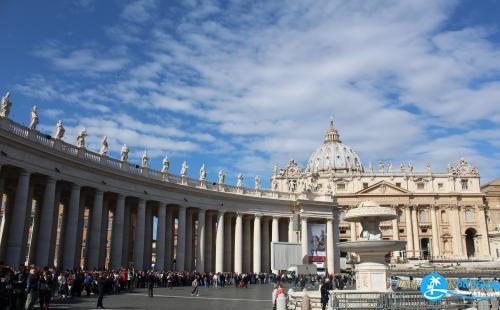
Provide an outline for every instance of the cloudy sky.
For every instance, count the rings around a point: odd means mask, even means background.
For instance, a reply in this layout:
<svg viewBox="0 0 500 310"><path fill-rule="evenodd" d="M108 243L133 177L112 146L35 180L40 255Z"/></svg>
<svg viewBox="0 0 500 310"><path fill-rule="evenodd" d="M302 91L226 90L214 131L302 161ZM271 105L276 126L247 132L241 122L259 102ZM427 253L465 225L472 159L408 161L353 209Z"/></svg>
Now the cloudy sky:
<svg viewBox="0 0 500 310"><path fill-rule="evenodd" d="M112 155L117 157L122 143L130 146L135 162L146 148L152 157L152 166L160 168L163 156L168 153L172 172L179 173L182 160L188 161L190 176L197 177L201 163L206 163L209 178L214 180L219 169L227 170L229 182L234 184L239 171L246 176L244 183L251 186L254 174L266 180L271 176L273 162L283 167L290 157L305 165L310 154L322 143L331 115L334 119L342 140L357 151L366 169L369 162L381 159L395 163L413 161L418 171L429 161L435 171L445 171L448 162L456 163L462 157L479 167L483 183L500 176L500 3L493 1L249 1L117 1L70 0L50 1L5 0L0 2L0 92L12 91L12 117L22 123L29 124L29 110L36 104L40 112L41 130L52 134L59 118L67 128L66 141L74 143L76 132L85 126L89 134L89 148L97 150L102 136L107 134Z"/></svg>

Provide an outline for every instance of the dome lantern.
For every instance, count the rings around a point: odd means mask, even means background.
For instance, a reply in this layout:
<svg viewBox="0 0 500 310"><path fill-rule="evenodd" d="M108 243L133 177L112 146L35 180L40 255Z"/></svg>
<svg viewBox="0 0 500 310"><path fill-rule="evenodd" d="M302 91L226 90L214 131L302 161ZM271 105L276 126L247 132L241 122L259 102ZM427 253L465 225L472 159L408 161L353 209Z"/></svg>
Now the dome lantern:
<svg viewBox="0 0 500 310"><path fill-rule="evenodd" d="M332 142L337 142L341 143L339 134L334 125L334 122L332 117L330 117L330 125L326 135L325 136L325 143Z"/></svg>

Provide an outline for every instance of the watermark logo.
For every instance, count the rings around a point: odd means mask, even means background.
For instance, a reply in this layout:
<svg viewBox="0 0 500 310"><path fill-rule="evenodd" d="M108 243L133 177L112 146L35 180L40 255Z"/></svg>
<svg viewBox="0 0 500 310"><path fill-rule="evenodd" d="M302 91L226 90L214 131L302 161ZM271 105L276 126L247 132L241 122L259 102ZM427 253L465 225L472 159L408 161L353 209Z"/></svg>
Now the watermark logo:
<svg viewBox="0 0 500 310"><path fill-rule="evenodd" d="M446 279L441 275L437 273L430 273L423 278L420 286L420 290L423 296L427 299L431 301L439 301L447 295L448 291L448 287Z"/></svg>

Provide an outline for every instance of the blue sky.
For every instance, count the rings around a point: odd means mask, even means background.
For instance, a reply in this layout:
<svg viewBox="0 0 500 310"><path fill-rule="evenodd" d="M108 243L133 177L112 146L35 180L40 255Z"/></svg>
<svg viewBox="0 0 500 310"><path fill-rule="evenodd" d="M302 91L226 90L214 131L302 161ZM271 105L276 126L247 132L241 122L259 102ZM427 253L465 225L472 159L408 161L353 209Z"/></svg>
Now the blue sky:
<svg viewBox="0 0 500 310"><path fill-rule="evenodd" d="M66 141L74 143L76 132L85 126L89 134L89 148L97 150L103 135L107 135L112 155L116 157L123 142L131 146L132 160L137 161L146 148L153 157L151 165L160 169L162 156L169 154L172 172L179 173L182 160L188 161L190 176L197 177L202 163L206 163L209 179L215 179L219 168L228 172L227 181L234 184L239 171L245 175L244 184L252 187L254 175L260 175L266 185L276 161L282 168L291 157L305 165L310 154L322 143L329 117L333 116L343 141L357 151L365 167L379 159L390 160L397 167L401 161L413 161L418 171L429 161L435 171L445 171L448 162L455 163L462 157L479 167L483 183L500 176L500 3L493 1L265 1L258 2L172 1L139 0L135 1L39 1L5 0L0 2L0 92L12 91L12 118L27 125L31 107L36 104L40 112L41 131L53 134L57 120L62 119L67 129Z"/></svg>

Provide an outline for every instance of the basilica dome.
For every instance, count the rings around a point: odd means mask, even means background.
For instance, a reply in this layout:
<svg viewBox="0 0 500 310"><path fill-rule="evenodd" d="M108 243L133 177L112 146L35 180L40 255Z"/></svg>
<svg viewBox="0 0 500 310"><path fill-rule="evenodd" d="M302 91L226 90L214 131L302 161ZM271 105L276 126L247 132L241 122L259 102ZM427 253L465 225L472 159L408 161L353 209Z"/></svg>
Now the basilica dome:
<svg viewBox="0 0 500 310"><path fill-rule="evenodd" d="M331 120L329 128L325 138L324 144L317 148L311 155L308 161L306 171L317 173L334 171L336 172L363 171L363 167L360 159L350 146L343 144L340 140L339 134L334 126L333 120Z"/></svg>

